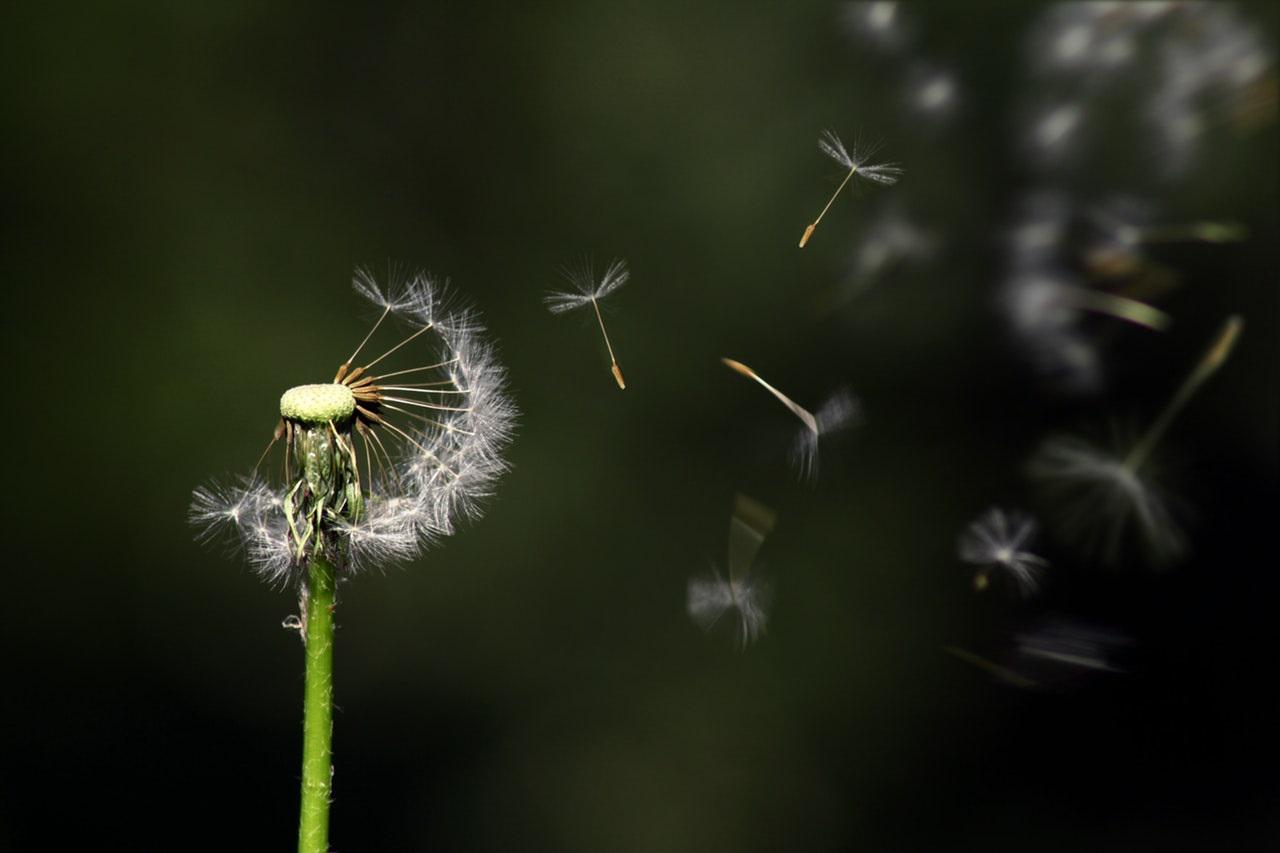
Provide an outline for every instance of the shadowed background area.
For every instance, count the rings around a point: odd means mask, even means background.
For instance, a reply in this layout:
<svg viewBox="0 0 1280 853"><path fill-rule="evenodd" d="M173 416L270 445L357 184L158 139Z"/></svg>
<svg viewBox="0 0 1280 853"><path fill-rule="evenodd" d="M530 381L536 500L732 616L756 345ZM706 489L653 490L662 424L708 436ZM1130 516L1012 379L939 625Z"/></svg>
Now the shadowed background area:
<svg viewBox="0 0 1280 853"><path fill-rule="evenodd" d="M1103 165L1062 175L1072 190L1138 194L1157 203L1161 221L1231 221L1249 229L1240 243L1160 245L1151 254L1178 277L1164 334L1117 327L1106 386L1066 396L1040 382L997 307L1006 233L1023 194L1042 183L1018 142L1036 88L1024 35L1047 7L1013 3L907 5L912 46L876 54L837 6L578 2L528 7L409 4L337 11L299 4L154 4L8 9L3 30L4 341L8 380L5 592L0 597L0 849L287 849L295 842L302 649L281 624L297 601L258 582L239 557L196 545L185 517L193 486L249 470L272 432L284 388L327 379L376 317L349 289L353 265L398 262L446 276L480 310L499 345L522 416L507 474L485 516L414 563L341 586L336 657L334 849L582 851L1264 849L1280 835L1274 678L1278 239L1273 52L1268 121L1211 123L1201 157L1175 179L1154 179L1121 116L1089 118ZM1043 597L1024 603L992 589L979 597L954 552L957 534L990 504L1045 511L1024 478L1025 459L1049 431L1150 420L1230 312L1247 323L1238 352L1177 421L1165 443L1194 548L1189 559L1160 574L1134 563L1105 571L1051 536L1042 541L1053 568ZM683 601L688 577L724 560L730 507L739 490L777 510L778 525L760 553L776 594L767 637L744 652L690 624ZM1059 689L1019 690L943 651L954 646L995 658L1015 633L1054 613L1104 625L1133 642L1123 669ZM862 398L866 424L825 446L817 485L798 484L784 461L794 422L774 401L717 361L738 357L807 406L845 382ZM590 315L551 316L540 302L560 266L583 256L627 258L633 280L610 300L609 330L629 387L620 393ZM909 205L938 239L933 254L832 305L856 244L891 200ZM795 243L841 176L814 144L825 127L882 140L881 156L906 168L902 183L840 197L805 251ZM904 50L947 64L963 87L952 114L937 120L903 107L914 66ZM1238 12L1275 51L1275 11L1243 4Z"/></svg>

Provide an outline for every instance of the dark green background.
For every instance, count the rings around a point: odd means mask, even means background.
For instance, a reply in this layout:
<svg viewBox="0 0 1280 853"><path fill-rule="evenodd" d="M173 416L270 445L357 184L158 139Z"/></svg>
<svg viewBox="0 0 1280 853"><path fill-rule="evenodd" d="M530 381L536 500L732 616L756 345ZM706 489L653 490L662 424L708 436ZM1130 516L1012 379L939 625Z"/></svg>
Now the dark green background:
<svg viewBox="0 0 1280 853"><path fill-rule="evenodd" d="M3 14L3 152L6 421L0 648L0 849L287 849L294 843L302 650L279 623L295 602L255 580L239 559L194 544L184 516L193 486L249 469L272 429L283 388L326 378L366 326L348 282L353 265L399 261L448 275L489 321L524 416L507 475L485 518L414 564L344 585L339 613L334 849L579 851L1263 849L1280 834L1275 678L1277 200L1274 121L1243 136L1216 130L1207 161L1176 184L1160 185L1119 155L1081 182L1153 196L1168 221L1213 218L1247 223L1251 239L1230 247L1175 247L1162 258L1183 274L1167 336L1132 335L1108 396L1071 402L1040 391L991 302L1003 270L998 244L1013 203L1032 183L1012 144L1030 81L1019 37L1040 6L996 3L914 6L919 49L961 74L964 103L942 128L911 118L897 102L904 69L848 39L829 4L582 3L530 7L424 4L326 10L311 4L110 4L10 9ZM1187 502L1198 509L1195 558L1170 574L1098 573L1058 549L1049 597L1033 605L974 595L953 551L956 534L988 504L1030 505L1021 464L1047 429L1152 414L1229 311L1248 321L1240 350L1169 435ZM1065 693L1016 692L942 653L941 645L994 649L1019 624L1050 609L1113 623L1140 641L1136 671ZM780 523L762 552L778 594L769 636L744 654L695 630L682 611L686 577L719 559L736 489L776 507ZM947 240L934 264L905 272L835 315L813 310L884 195L896 193ZM846 381L863 397L868 423L828 453L817 488L797 486L781 462L786 413L716 361L740 357L805 403ZM630 387L617 391L593 327L548 314L539 302L560 264L586 253L629 258L634 280L616 297L610 327ZM906 179L839 201L804 253L794 243L832 184L813 142L822 127L879 136ZM1253 6L1244 12L1275 38L1275 15Z"/></svg>

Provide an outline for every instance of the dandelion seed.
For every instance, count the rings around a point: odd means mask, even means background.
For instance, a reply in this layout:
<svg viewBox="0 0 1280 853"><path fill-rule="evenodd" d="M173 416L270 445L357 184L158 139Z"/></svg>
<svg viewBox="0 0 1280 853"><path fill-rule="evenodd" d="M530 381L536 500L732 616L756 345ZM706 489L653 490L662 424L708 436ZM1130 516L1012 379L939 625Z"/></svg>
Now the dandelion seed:
<svg viewBox="0 0 1280 853"><path fill-rule="evenodd" d="M1144 264L1132 247L1141 234L1133 218L1141 214L1141 207L1129 199L1112 199L1100 210L1078 210L1076 203L1056 193L1029 194L1020 206L1021 223L1009 233L1010 272L1000 292L1001 306L1020 344L1026 347L1038 372L1052 380L1063 391L1094 392L1105 380L1101 352L1110 324L1090 321L1090 317L1099 317L1161 333L1172 324L1171 316L1138 296L1158 293L1169 285L1161 268Z"/></svg>
<svg viewBox="0 0 1280 853"><path fill-rule="evenodd" d="M728 544L728 578L724 578L713 567L708 573L689 579L687 591L687 610L692 620L704 631L712 631L728 613L736 614L731 630L739 646L743 649L764 634L771 597L771 588L768 582L753 573L756 555L775 524L776 516L772 510L746 496L738 494L730 521Z"/></svg>
<svg viewBox="0 0 1280 853"><path fill-rule="evenodd" d="M958 540L958 555L961 560L979 566L974 576L974 588L981 592L989 586L993 572L999 571L1010 581L1022 597L1029 597L1038 590L1042 573L1049 564L1046 560L1025 549L1036 532L1036 525L1033 519L1020 513L1006 513L998 508L991 508L982 516L970 524Z"/></svg>
<svg viewBox="0 0 1280 853"><path fill-rule="evenodd" d="M1013 686L1021 688L1033 688L1039 686L1037 682L1020 674L1016 671L963 648L954 646L943 646L942 650L962 661L993 676L997 679Z"/></svg>
<svg viewBox="0 0 1280 853"><path fill-rule="evenodd" d="M956 74L944 68L936 67L929 63L918 62L908 71L908 78L904 85L905 105L916 114L929 119L942 119L952 114L957 108L960 98L960 87Z"/></svg>
<svg viewBox="0 0 1280 853"><path fill-rule="evenodd" d="M1077 686L1085 679L1102 674L1120 674L1126 671L1120 664L1122 657L1121 650L1134 644L1132 639L1113 629L1087 623L1062 615L1051 615L1041 619L1027 630L1016 634L1008 648L1002 649L995 660L958 647L945 646L944 651L1012 686L1025 689L1064 689Z"/></svg>
<svg viewBox="0 0 1280 853"><path fill-rule="evenodd" d="M922 228L898 205L891 204L885 206L874 218L859 240L850 258L849 272L843 283L824 300L824 307L830 309L864 294L870 290L876 282L900 267L922 263L931 258L936 248L937 242L932 233Z"/></svg>
<svg viewBox="0 0 1280 853"><path fill-rule="evenodd" d="M1064 672L1071 670L1118 673L1124 671L1115 661L1118 648L1131 645L1133 640L1117 631L1058 616L1052 616L1043 620L1031 630L1016 635L1015 642L1020 656L1047 663Z"/></svg>
<svg viewBox="0 0 1280 853"><path fill-rule="evenodd" d="M1069 103L1060 105L1046 113L1037 123L1034 130L1035 141L1044 150L1055 151L1064 145L1078 126L1083 116L1083 110L1080 104Z"/></svg>
<svg viewBox="0 0 1280 853"><path fill-rule="evenodd" d="M611 372L619 388L624 390L626 386L608 336L599 306L599 301L620 288L629 280L630 274L624 260L614 259L600 279L596 281L589 260L576 267L563 269L563 276L575 290L566 292L554 291L547 294L543 300L553 314L564 313L590 304L593 308L611 360Z"/></svg>
<svg viewBox="0 0 1280 853"><path fill-rule="evenodd" d="M954 95L955 86L953 80L947 75L941 73L924 82L917 91L916 96L918 105L923 109L930 112L945 110L950 104Z"/></svg>
<svg viewBox="0 0 1280 853"><path fill-rule="evenodd" d="M1055 520L1059 529L1085 551L1098 554L1104 561L1113 563L1118 558L1127 532L1135 528L1149 560L1156 565L1166 564L1181 556L1186 546L1185 536L1174 521L1167 499L1149 472L1150 456L1174 419L1203 383L1227 360L1242 330L1243 321L1237 315L1228 319L1208 350L1144 434L1121 455L1113 455L1074 435L1047 439L1030 462L1029 473L1041 486L1048 497L1061 505Z"/></svg>
<svg viewBox="0 0 1280 853"><path fill-rule="evenodd" d="M805 247L824 216L842 190L856 174L866 180L884 185L893 185L900 179L903 170L895 164L882 164L870 165L866 162L874 152L874 149L859 153L856 147L852 155L833 131L825 130L819 138L819 150L849 171L830 198L818 216L805 230L799 243L800 249Z"/></svg>
<svg viewBox="0 0 1280 853"><path fill-rule="evenodd" d="M1095 224L1107 234L1110 244L1132 250L1142 245L1188 242L1221 243L1237 242L1247 238L1248 228L1240 223L1214 221L1199 221L1184 223L1146 224L1140 215L1131 210L1132 205L1122 205L1117 203L1108 207L1092 210L1092 217Z"/></svg>
<svg viewBox="0 0 1280 853"><path fill-rule="evenodd" d="M819 438L858 425L862 418L860 402L848 388L841 388L828 397L818 409L813 418L817 430L810 430L807 424L797 433L792 450L792 463L801 481L811 482L818 476Z"/></svg>
<svg viewBox="0 0 1280 853"><path fill-rule="evenodd" d="M801 406L766 381L745 364L729 358L721 358L722 363L736 372L754 381L767 390L801 421L802 427L792 448L792 460L802 480L810 480L816 475L819 441L821 437L856 425L861 419L861 404L849 389L840 389L830 396L819 409L817 416Z"/></svg>
<svg viewBox="0 0 1280 853"><path fill-rule="evenodd" d="M909 34L898 12L899 4L890 0L875 0L875 2L850 2L843 4L840 15L842 22L851 34L873 47L888 51L898 50L909 40Z"/></svg>

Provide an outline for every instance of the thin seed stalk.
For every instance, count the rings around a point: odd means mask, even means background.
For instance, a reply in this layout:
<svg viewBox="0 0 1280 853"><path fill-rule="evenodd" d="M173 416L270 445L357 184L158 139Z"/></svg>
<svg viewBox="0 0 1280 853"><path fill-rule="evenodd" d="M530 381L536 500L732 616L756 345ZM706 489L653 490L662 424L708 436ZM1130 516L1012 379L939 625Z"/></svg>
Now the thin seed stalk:
<svg viewBox="0 0 1280 853"><path fill-rule="evenodd" d="M331 760L334 611L336 584L335 568L322 556L318 554L312 557L309 567L309 593L307 599L302 777L298 851L302 853L327 853L330 797L332 784L332 765Z"/></svg>
<svg viewBox="0 0 1280 853"><path fill-rule="evenodd" d="M1242 330L1243 322L1239 316L1232 315L1226 322L1204 355L1178 389L1173 397L1144 434L1125 457L1122 463L1123 467L1132 473L1137 472L1146 461L1176 416L1200 388L1228 358Z"/></svg>

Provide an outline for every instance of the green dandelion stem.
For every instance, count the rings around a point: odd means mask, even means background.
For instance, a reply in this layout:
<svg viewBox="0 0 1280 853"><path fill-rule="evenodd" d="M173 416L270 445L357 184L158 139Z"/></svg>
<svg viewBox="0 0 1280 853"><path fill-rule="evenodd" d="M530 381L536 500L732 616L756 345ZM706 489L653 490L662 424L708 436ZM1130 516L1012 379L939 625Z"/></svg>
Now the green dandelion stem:
<svg viewBox="0 0 1280 853"><path fill-rule="evenodd" d="M327 853L330 798L332 783L331 745L332 729L332 692L334 617L336 581L335 568L322 556L316 553L310 561L306 621L306 661L300 818L298 853Z"/></svg>

